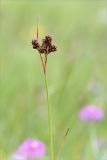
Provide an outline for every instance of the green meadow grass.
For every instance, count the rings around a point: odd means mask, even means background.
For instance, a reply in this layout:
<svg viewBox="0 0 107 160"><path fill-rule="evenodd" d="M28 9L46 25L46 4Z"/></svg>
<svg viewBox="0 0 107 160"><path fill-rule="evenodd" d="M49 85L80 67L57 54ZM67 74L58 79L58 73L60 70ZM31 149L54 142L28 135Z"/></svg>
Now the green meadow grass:
<svg viewBox="0 0 107 160"><path fill-rule="evenodd" d="M87 104L94 104L102 107L105 112L105 119L97 124L98 136L107 138L107 131L106 127L107 117L107 43L107 21L104 17L104 12L107 7L107 1L101 1L50 1L46 0L42 1L36 0L25 0L19 1L15 0L1 0L0 17L0 65L1 69L0 98L0 153L4 153L5 155L9 155L15 151L20 143L22 143L25 138L32 137L42 140L46 144L47 150L47 155L49 155L49 137L47 107L44 82L44 78L41 65L40 58L36 50L32 49L31 41L36 33L36 17L39 16L39 36L40 42L44 35L49 33L53 35L53 39L58 47L58 52L49 55L47 69L49 89L50 100L52 111L52 120L54 135L54 151L56 155L60 142L68 128L70 128L70 130L63 149L60 156L65 160L95 160L90 148L86 147L89 142L88 132L89 128L85 122L81 122L78 117L78 113L81 107ZM86 155L87 159L83 159Z"/></svg>

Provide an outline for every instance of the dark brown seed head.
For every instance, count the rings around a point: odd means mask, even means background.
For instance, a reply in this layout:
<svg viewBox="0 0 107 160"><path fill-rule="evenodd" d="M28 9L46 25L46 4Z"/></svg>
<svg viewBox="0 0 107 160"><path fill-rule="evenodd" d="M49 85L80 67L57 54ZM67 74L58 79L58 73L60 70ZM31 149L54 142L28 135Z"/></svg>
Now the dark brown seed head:
<svg viewBox="0 0 107 160"><path fill-rule="evenodd" d="M52 46L52 52L53 52L57 51L57 47L54 43Z"/></svg>
<svg viewBox="0 0 107 160"><path fill-rule="evenodd" d="M33 38L32 43L34 49L39 49L40 45L39 43L35 38L34 40Z"/></svg>
<svg viewBox="0 0 107 160"><path fill-rule="evenodd" d="M45 36L44 40L43 38L43 43L45 43L49 46L50 44L51 46L52 38L50 35L46 35L48 36Z"/></svg>
<svg viewBox="0 0 107 160"><path fill-rule="evenodd" d="M39 49L39 52L42 53L47 53L47 45L43 42Z"/></svg>
<svg viewBox="0 0 107 160"><path fill-rule="evenodd" d="M37 39L33 39L32 42L33 48L38 50L39 52L39 53L43 54L41 53L49 54L49 53L57 51L57 48L55 44L52 44L52 37L50 35L46 35L44 39L42 40L42 44L40 45Z"/></svg>
<svg viewBox="0 0 107 160"><path fill-rule="evenodd" d="M55 46L54 44L50 46L48 50L49 53L57 51L57 49L56 44Z"/></svg>

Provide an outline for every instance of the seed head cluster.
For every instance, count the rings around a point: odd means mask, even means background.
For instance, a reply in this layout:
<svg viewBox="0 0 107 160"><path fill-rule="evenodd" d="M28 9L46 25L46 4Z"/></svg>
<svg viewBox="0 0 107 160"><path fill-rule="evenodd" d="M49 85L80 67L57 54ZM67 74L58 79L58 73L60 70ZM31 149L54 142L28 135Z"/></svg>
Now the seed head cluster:
<svg viewBox="0 0 107 160"><path fill-rule="evenodd" d="M52 36L48 35L47 34L43 40L42 39L42 43L41 46L37 39L33 39L32 42L32 44L33 48L38 50L40 52L38 53L44 54L42 53L46 54L50 54L49 53L57 51L57 49L56 45L52 43Z"/></svg>

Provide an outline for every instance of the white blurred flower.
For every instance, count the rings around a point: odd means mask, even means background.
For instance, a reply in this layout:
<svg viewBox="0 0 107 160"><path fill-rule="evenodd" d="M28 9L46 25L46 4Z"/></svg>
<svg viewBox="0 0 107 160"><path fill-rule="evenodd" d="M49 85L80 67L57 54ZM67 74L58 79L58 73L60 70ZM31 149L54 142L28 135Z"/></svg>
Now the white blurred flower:
<svg viewBox="0 0 107 160"><path fill-rule="evenodd" d="M26 160L26 158L24 158L16 154L13 154L11 157L12 160Z"/></svg>
<svg viewBox="0 0 107 160"><path fill-rule="evenodd" d="M105 24L107 24L107 8L104 8L100 11L99 16L100 20Z"/></svg>

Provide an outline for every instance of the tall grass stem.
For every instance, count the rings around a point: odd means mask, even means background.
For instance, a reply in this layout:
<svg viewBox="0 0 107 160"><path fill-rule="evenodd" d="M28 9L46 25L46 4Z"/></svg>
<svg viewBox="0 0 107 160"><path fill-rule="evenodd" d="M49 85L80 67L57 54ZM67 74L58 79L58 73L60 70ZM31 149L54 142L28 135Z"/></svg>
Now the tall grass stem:
<svg viewBox="0 0 107 160"><path fill-rule="evenodd" d="M51 118L52 120L51 115L51 110L49 100L48 86L47 79L46 69L44 73L45 80L46 94L47 99L48 111L49 127L50 135L50 160L53 160L54 159L53 146L53 134L52 125Z"/></svg>

